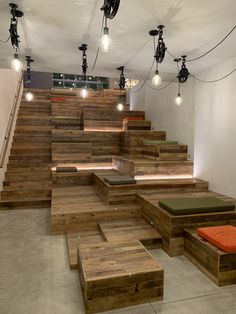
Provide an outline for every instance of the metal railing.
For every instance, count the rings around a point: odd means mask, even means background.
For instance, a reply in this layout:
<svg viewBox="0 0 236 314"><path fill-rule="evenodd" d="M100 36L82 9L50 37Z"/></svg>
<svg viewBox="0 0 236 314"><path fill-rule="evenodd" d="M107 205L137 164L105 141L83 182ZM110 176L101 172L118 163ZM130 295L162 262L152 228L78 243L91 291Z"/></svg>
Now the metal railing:
<svg viewBox="0 0 236 314"><path fill-rule="evenodd" d="M17 110L17 106L19 99L21 88L22 83L23 79L23 73L21 73L20 79L19 79L15 95L14 100L14 101L9 118L5 135L4 140L1 151L0 156L0 168L3 168L4 166L5 159L8 148L9 143L11 136L12 129L15 117L16 112Z"/></svg>

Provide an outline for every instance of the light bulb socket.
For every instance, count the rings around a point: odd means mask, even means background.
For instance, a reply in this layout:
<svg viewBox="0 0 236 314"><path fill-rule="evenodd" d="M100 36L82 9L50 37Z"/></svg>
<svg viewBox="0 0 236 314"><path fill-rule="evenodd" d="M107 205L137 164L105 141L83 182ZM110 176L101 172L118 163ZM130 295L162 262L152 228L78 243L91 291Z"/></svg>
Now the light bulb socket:
<svg viewBox="0 0 236 314"><path fill-rule="evenodd" d="M18 59L17 60L19 59L18 53L14 53L14 59Z"/></svg>
<svg viewBox="0 0 236 314"><path fill-rule="evenodd" d="M103 31L103 35L109 35L109 28L108 27L104 27Z"/></svg>
<svg viewBox="0 0 236 314"><path fill-rule="evenodd" d="M177 97L181 97L181 95L182 94L178 93Z"/></svg>
<svg viewBox="0 0 236 314"><path fill-rule="evenodd" d="M155 72L155 75L159 75L159 71L157 69Z"/></svg>

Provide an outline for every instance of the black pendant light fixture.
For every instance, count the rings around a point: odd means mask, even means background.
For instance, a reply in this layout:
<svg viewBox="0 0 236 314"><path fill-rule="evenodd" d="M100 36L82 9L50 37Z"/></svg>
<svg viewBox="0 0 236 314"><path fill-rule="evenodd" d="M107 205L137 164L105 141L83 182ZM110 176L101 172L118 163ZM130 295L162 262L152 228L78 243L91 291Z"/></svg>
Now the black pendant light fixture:
<svg viewBox="0 0 236 314"><path fill-rule="evenodd" d="M178 74L177 78L178 78L180 83L184 83L187 82L189 74L190 74L186 66L186 57L188 56L184 55L182 56L182 63L181 68ZM181 59L179 60L180 62L181 60Z"/></svg>
<svg viewBox="0 0 236 314"><path fill-rule="evenodd" d="M86 54L88 47L87 49L87 44L81 44L83 45L79 46L79 50L82 51L82 71L84 78L84 86L81 91L81 97L84 98L88 97L87 82L87 70L88 66L87 59L87 52Z"/></svg>
<svg viewBox="0 0 236 314"><path fill-rule="evenodd" d="M28 89L27 93L26 93L25 97L27 101L32 101L34 97L33 93L31 91L31 63L35 62L34 61L31 57L32 56L26 56L26 74L25 83Z"/></svg>
<svg viewBox="0 0 236 314"><path fill-rule="evenodd" d="M153 37L154 47L154 55L156 67L155 69L155 73L152 79L152 85L157 86L159 86L162 82L161 76L160 76L158 67L159 63L162 63L165 57L165 55L166 49L167 49L163 39L163 33L164 25L159 25L157 28L157 30L151 30L149 33L149 35ZM158 40L156 45L156 38L158 35Z"/></svg>
<svg viewBox="0 0 236 314"><path fill-rule="evenodd" d="M117 110L122 111L124 110L125 97L122 96L121 93L122 90L125 90L126 82L125 76L124 73L125 66L121 66L116 69L119 71L120 71L120 78L119 83L120 95L117 106Z"/></svg>
<svg viewBox="0 0 236 314"><path fill-rule="evenodd" d="M22 11L18 10L18 5L13 3L10 3L9 5L11 9L11 14L12 16L10 20L10 27L9 29L11 41L12 46L15 51L14 55L14 59L13 59L11 64L12 68L13 69L17 72L19 72L22 68L22 64L19 59L18 51L19 47L20 37L18 33L18 18L19 18L23 17L24 13Z"/></svg>
<svg viewBox="0 0 236 314"><path fill-rule="evenodd" d="M117 13L119 8L120 2L120 0L104 0L104 3L101 9L104 13L105 25L103 29L103 34L101 38L101 47L104 52L108 52L111 45L111 39L109 35L109 29L107 25L107 19L113 19Z"/></svg>

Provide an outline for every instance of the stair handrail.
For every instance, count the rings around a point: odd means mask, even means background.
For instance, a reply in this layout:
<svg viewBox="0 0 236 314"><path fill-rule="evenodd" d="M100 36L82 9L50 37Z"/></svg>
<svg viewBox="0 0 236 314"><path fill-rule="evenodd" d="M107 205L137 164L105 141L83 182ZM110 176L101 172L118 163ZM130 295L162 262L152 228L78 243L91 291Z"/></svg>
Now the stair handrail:
<svg viewBox="0 0 236 314"><path fill-rule="evenodd" d="M5 134L4 140L1 151L0 158L0 168L3 168L9 143L9 142L11 135L13 124L15 117L17 106L19 99L21 88L21 87L23 80L23 72L21 72L21 73L16 90L16 91L13 104L9 118L6 131Z"/></svg>

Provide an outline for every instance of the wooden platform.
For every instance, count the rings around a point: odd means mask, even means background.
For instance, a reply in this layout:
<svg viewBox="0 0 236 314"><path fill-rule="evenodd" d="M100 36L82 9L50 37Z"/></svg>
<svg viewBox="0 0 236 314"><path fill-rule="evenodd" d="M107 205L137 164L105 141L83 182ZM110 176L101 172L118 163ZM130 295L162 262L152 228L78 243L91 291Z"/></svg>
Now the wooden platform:
<svg viewBox="0 0 236 314"><path fill-rule="evenodd" d="M180 193L184 191L203 191L208 189L208 183L202 180L196 179L180 179L142 180L138 180L136 184L116 185L110 185L103 180L104 175L98 174L94 174L93 179L97 190L102 198L106 203L111 204L131 203L135 202L138 194L148 192L163 193L167 192Z"/></svg>
<svg viewBox="0 0 236 314"><path fill-rule="evenodd" d="M78 247L78 261L80 278L86 313L95 313L131 305L161 300L163 296L164 275L163 270L157 261L153 259L146 249L137 241L129 242L107 242L92 244L80 244Z"/></svg>
<svg viewBox="0 0 236 314"><path fill-rule="evenodd" d="M227 285L236 284L236 253L226 253L211 244L207 241L202 239L195 231L190 229L191 230L185 230L184 237L184 253L187 258L197 267L210 279L218 286L223 286Z"/></svg>
<svg viewBox="0 0 236 314"><path fill-rule="evenodd" d="M236 220L236 211L194 214L180 215L176 216L171 214L167 211L159 206L159 201L163 198L171 198L188 197L192 198L214 196L227 201L232 201L233 199L216 193L207 191L203 192L192 191L191 193L181 192L183 193L152 193L144 195L141 194L136 198L142 207L142 215L146 221L152 225L160 234L162 237L162 247L170 256L174 256L183 254L184 248L184 229L192 227L197 227L213 225L217 225L234 224Z"/></svg>
<svg viewBox="0 0 236 314"><path fill-rule="evenodd" d="M55 234L65 233L70 231L89 230L96 228L97 222L102 221L107 221L117 219L140 217L140 206L137 204L126 204L110 205L103 201L101 199L97 193L96 189L92 186L71 186L65 187L53 188L52 193L51 218L51 232Z"/></svg>
<svg viewBox="0 0 236 314"><path fill-rule="evenodd" d="M193 177L193 161L156 161L139 158L132 158L121 156L113 156L112 160L112 164L113 168L123 173L128 174L133 177L157 176L164 177L185 177L183 176L189 177Z"/></svg>
<svg viewBox="0 0 236 314"><path fill-rule="evenodd" d="M138 240L148 249L155 249L161 247L161 238L158 232L149 225L141 218L134 218L132 219L124 219L102 222L98 222L94 229L86 231L70 232L66 233L70 268L73 269L77 269L77 248L78 244L82 244L104 242L106 241L127 242Z"/></svg>

